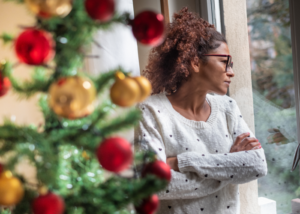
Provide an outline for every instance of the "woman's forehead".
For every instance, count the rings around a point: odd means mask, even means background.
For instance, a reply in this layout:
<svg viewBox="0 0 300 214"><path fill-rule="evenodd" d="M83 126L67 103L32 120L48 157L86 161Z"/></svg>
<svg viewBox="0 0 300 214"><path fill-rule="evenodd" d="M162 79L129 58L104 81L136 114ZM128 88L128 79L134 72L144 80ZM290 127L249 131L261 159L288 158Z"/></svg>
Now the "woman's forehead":
<svg viewBox="0 0 300 214"><path fill-rule="evenodd" d="M210 51L209 53L214 53L223 54L230 55L229 49L227 44L223 42L221 42L219 47Z"/></svg>

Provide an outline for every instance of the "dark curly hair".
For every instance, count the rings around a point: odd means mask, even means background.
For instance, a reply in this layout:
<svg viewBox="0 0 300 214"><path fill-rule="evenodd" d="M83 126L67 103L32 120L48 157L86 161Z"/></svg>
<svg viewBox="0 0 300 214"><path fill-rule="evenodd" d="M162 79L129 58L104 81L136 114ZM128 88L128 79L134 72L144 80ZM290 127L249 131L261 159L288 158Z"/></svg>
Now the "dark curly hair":
<svg viewBox="0 0 300 214"><path fill-rule="evenodd" d="M203 63L207 63L207 58L203 55L208 53L211 50L218 48L222 42L227 43L225 37L216 30L214 26L210 24L195 13L189 12L186 6L177 13L174 14L172 23L168 24L166 32L166 39L162 44L152 49L149 56L148 64L142 74L151 82L153 90L151 94L158 94L164 90L168 93L171 93L174 89L178 89L181 85L183 81L187 80L190 74L189 69L192 61L198 64L200 59Z"/></svg>

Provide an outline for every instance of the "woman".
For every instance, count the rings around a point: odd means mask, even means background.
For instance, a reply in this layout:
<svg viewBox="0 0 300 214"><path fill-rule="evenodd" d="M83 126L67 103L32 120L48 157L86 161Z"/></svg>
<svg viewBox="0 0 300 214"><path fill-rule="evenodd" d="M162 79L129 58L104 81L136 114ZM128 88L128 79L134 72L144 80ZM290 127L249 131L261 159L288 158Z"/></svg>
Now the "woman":
<svg viewBox="0 0 300 214"><path fill-rule="evenodd" d="M188 12L187 8L183 8L179 13L174 15L173 23L169 26L164 43L152 50L145 74L152 84L153 88L153 95L138 105L142 113L142 118L135 130L135 150L155 149L159 158L171 166L172 179L166 190L159 193L160 203L159 214L194 214L198 213L221 214L237 214L240 210L238 185L254 180L267 174L267 168L264 151L246 124L235 101L231 98L225 95L230 84L231 78L235 76L232 69L233 65L225 37L215 30L214 26L192 13ZM210 91L219 95L210 95Z"/></svg>

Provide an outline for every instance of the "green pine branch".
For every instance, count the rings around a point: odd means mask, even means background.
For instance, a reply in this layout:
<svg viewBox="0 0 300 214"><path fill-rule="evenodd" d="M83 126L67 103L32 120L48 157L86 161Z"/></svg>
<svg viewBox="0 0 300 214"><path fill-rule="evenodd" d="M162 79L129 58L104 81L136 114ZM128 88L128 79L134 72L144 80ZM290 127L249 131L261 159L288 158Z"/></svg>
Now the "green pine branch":
<svg viewBox="0 0 300 214"><path fill-rule="evenodd" d="M150 175L145 178L140 180L133 179L135 180L119 177L113 177L96 187L91 187L94 189L89 189L86 187L82 189L79 194L82 197L65 196L65 201L68 206L67 207L66 213L71 213L70 211L72 207L81 207L84 211L84 213L99 213L106 214L113 213L125 207L131 202L138 204L142 198L145 198L154 193L166 187L167 183L166 181L158 179L155 175Z"/></svg>
<svg viewBox="0 0 300 214"><path fill-rule="evenodd" d="M7 33L3 33L0 35L0 39L4 42L2 43L7 44L14 41L14 37L11 35Z"/></svg>
<svg viewBox="0 0 300 214"><path fill-rule="evenodd" d="M143 179L125 178L116 175L108 179L103 176L104 171L99 163L95 154L95 150L105 138L115 133L133 127L140 119L140 111L134 108L124 111L122 116L118 115L112 118L110 116L113 111L117 110L116 105L112 104L105 91L114 83L116 71L122 71L127 77L130 73L121 68L118 68L90 78L94 82L99 100L101 104L97 106L93 113L87 117L74 120L70 120L58 117L48 106L47 93L51 84L60 78L77 75L83 66L83 60L88 52L87 48L94 42L93 35L97 30L109 30L115 23L128 24L130 13L117 14L108 22L103 23L92 20L85 11L84 0L73 0L72 5L73 9L65 18L55 17L48 19L41 19L37 18L36 27L50 33L55 41L55 56L51 67L47 64L33 69L31 81L21 81L13 75L13 66L9 62L4 64L2 71L3 75L9 77L14 91L22 98L28 98L37 93L42 93L39 103L40 108L44 118L44 123L37 127L17 125L7 120L0 127L0 156L5 158L5 166L18 176L25 186L25 196L21 202L17 204L13 211L14 214L30 213L30 205L36 194L36 189L23 178L14 170L16 165L25 160L36 168L36 178L39 183L47 186L50 190L64 198L66 205L66 214L103 213L126 214L126 206L130 203L138 204L140 200L165 188L167 182L150 175ZM135 154L135 161L139 164L154 160L154 153ZM0 37L5 44L15 39L10 35L4 32ZM0 210L0 214L12 214L11 210ZM17 3L24 3L24 0L5 0Z"/></svg>
<svg viewBox="0 0 300 214"><path fill-rule="evenodd" d="M108 136L115 132L117 132L125 130L134 126L137 125L138 121L140 120L140 116L141 116L140 110L136 109L131 109L126 115L115 118L108 122L103 123L99 124L99 129L104 136Z"/></svg>

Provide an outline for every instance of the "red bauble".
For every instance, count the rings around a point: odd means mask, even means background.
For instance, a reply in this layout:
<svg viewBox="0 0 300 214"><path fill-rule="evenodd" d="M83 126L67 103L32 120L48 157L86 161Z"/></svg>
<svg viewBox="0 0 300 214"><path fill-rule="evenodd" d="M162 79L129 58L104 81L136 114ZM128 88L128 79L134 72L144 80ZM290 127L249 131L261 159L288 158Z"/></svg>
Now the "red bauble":
<svg viewBox="0 0 300 214"><path fill-rule="evenodd" d="M85 5L86 11L91 18L102 22L108 21L113 17L115 10L115 4L114 0L86 0L85 3Z"/></svg>
<svg viewBox="0 0 300 214"><path fill-rule="evenodd" d="M158 14L154 12L150 11L146 11L139 13L134 19L131 24L132 26L132 30L135 37L138 41L144 44L155 46L159 45L163 41L164 37L164 18L162 14Z"/></svg>
<svg viewBox="0 0 300 214"><path fill-rule="evenodd" d="M11 82L10 82L9 78L5 77L2 77L0 72L0 97L4 96L7 93L11 86Z"/></svg>
<svg viewBox="0 0 300 214"><path fill-rule="evenodd" d="M50 192L45 195L41 195L35 199L34 200L32 204L32 210L34 214L63 214L64 210L64 202L62 198Z"/></svg>
<svg viewBox="0 0 300 214"><path fill-rule="evenodd" d="M115 137L104 140L97 149L96 154L99 161L103 168L109 171L111 171L117 173L129 167L129 166L132 162L133 156L131 146L131 144L124 139L118 137Z"/></svg>
<svg viewBox="0 0 300 214"><path fill-rule="evenodd" d="M143 200L140 206L135 208L138 214L152 214L158 209L159 203L159 199L157 195L153 195L148 198Z"/></svg>
<svg viewBox="0 0 300 214"><path fill-rule="evenodd" d="M144 177L148 174L153 174L162 179L167 179L165 180L170 181L171 179L171 168L165 162L161 161L156 161L151 163L150 163L146 165L147 166L143 169L142 176Z"/></svg>
<svg viewBox="0 0 300 214"><path fill-rule="evenodd" d="M45 31L34 29L31 28L26 30L19 35L15 42L15 49L18 59L22 62L31 65L41 65L46 63L53 58L55 54L54 49L55 43L49 33Z"/></svg>

